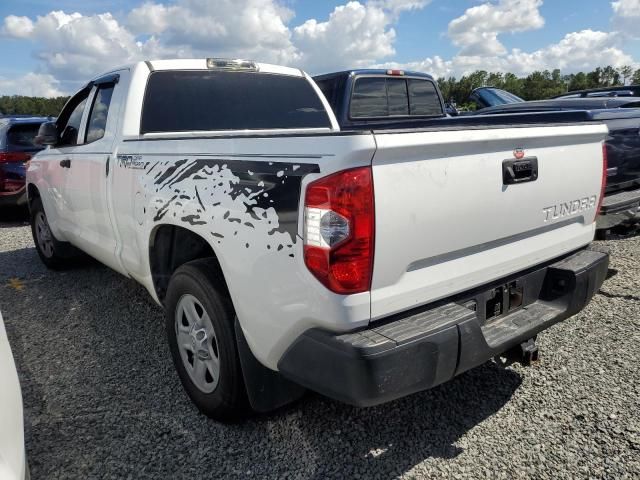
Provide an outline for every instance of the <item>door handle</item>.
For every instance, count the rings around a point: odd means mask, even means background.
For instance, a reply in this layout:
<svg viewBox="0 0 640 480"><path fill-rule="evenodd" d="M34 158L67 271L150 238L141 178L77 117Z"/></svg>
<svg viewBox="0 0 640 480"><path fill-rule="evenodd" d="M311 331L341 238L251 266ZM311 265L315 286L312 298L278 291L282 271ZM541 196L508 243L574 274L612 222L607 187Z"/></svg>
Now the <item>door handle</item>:
<svg viewBox="0 0 640 480"><path fill-rule="evenodd" d="M518 160L505 160L502 165L503 183L505 185L509 185L536 181L538 177L538 159L535 157L529 157Z"/></svg>
<svg viewBox="0 0 640 480"><path fill-rule="evenodd" d="M71 160L69 159L65 159L60 161L60 166L64 168L70 168L71 166Z"/></svg>

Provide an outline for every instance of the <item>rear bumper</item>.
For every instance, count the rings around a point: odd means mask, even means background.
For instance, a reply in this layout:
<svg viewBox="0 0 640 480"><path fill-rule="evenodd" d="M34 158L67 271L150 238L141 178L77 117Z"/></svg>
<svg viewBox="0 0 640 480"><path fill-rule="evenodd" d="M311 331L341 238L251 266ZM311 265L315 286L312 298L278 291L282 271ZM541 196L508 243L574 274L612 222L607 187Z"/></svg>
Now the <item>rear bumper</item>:
<svg viewBox="0 0 640 480"><path fill-rule="evenodd" d="M597 219L597 229L608 229L621 224L640 221L640 189L636 190L620 192L605 196L602 205L600 213Z"/></svg>
<svg viewBox="0 0 640 480"><path fill-rule="evenodd" d="M458 374L483 363L534 336L546 328L579 312L598 290L606 277L609 261L608 254L587 250L582 250L567 257L442 302L376 322L367 329L345 334L337 334L318 329L311 329L300 336L284 354L278 365L279 371L289 379L319 393L353 405L368 406L379 404L443 383ZM504 313L486 321L488 306L496 308L490 296L500 289L499 285L512 286L522 293L522 304L510 311L505 297Z"/></svg>

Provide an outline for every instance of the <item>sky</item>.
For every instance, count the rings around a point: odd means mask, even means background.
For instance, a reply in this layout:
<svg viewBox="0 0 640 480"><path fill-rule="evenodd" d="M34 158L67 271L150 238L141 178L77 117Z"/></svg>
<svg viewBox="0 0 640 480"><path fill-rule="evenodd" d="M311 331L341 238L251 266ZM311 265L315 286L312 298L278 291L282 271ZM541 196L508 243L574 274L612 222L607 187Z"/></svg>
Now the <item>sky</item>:
<svg viewBox="0 0 640 480"><path fill-rule="evenodd" d="M0 95L12 94L54 96L72 93L94 76L115 66L141 60L168 58L232 57L300 67L313 75L346 68L393 67L423 71L438 76L458 76L477 70L512 72L522 76L536 70L560 68L564 74L589 70L606 65L640 67L640 0L329 0L142 0L1 0L0 9Z"/></svg>

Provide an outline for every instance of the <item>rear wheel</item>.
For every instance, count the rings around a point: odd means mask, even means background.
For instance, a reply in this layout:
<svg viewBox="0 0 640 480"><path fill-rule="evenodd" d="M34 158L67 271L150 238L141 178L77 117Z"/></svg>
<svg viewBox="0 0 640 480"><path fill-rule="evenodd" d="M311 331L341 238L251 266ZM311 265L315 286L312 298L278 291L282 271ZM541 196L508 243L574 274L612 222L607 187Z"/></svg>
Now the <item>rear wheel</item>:
<svg viewBox="0 0 640 480"><path fill-rule="evenodd" d="M40 198L36 198L32 201L30 210L31 214L30 219L32 234L37 253L42 261L48 268L57 270L65 268L70 265L70 259L73 254L73 247L68 243L58 241L51 231L47 217Z"/></svg>
<svg viewBox="0 0 640 480"><path fill-rule="evenodd" d="M235 312L223 282L212 273L217 270L215 262L208 258L187 263L176 270L170 281L165 299L166 317L166 330L173 361L185 390L201 412L219 421L232 421L249 412L247 397L237 347L234 330Z"/></svg>

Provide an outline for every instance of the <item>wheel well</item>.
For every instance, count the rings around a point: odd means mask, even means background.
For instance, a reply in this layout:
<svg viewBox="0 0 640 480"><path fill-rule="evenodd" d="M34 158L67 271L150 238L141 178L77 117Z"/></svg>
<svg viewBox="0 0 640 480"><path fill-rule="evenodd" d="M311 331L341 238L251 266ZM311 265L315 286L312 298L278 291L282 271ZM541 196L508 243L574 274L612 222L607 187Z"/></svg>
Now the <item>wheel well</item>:
<svg viewBox="0 0 640 480"><path fill-rule="evenodd" d="M38 189L35 185L31 184L28 184L27 189L27 195L29 206L33 200L40 197L40 194Z"/></svg>
<svg viewBox="0 0 640 480"><path fill-rule="evenodd" d="M214 251L208 242L199 235L185 228L171 225L163 225L154 230L151 237L149 249L151 273L156 293L160 301L163 303L172 274L182 265L193 260L205 258L215 258L219 276L224 280L223 273Z"/></svg>

